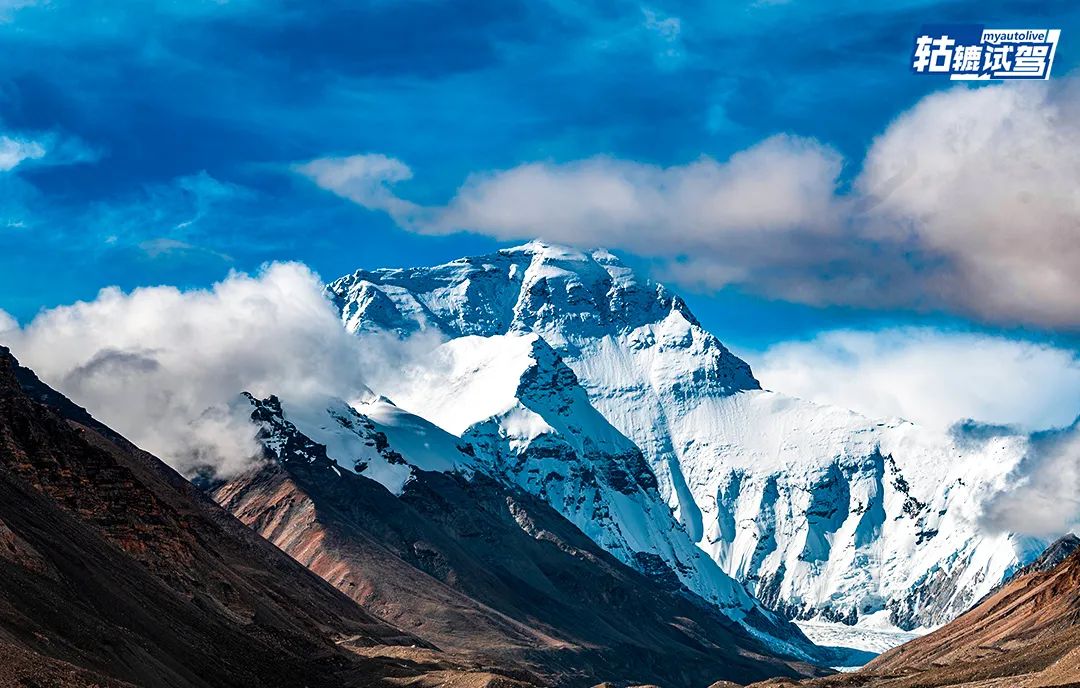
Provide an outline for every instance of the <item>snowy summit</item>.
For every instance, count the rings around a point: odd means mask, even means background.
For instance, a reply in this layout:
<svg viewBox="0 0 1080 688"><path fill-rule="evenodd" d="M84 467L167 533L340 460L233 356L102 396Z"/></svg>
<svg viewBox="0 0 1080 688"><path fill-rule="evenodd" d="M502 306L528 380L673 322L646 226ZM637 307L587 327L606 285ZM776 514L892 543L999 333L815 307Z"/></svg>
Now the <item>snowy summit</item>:
<svg viewBox="0 0 1080 688"><path fill-rule="evenodd" d="M959 444L951 437L901 421L880 422L843 409L824 407L761 389L748 366L701 326L677 294L636 274L608 251L587 252L538 242L428 268L360 270L327 285L345 327L357 333L387 329L403 336L434 330L449 340L434 353L438 361L384 392L404 408L490 451L491 466L549 500L611 552L642 569L659 562L690 589L718 602L717 577L697 560L700 553L772 608L790 617L889 624L906 629L937 626L957 615L1040 550L1043 543L1006 534L987 534L976 527L981 498L1024 454L1024 437L1002 436ZM656 482L655 494L678 527L664 528L645 487L631 510L627 494L603 485L588 496L596 454L639 473L632 461L640 452ZM580 466L552 457L551 446L569 447Z"/></svg>

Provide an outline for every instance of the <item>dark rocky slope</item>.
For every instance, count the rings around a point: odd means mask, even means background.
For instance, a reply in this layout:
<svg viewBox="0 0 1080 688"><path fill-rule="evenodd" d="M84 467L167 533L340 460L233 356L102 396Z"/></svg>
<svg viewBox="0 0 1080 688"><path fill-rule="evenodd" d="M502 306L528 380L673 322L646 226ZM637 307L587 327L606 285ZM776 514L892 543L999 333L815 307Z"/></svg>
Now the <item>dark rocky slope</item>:
<svg viewBox="0 0 1080 688"><path fill-rule="evenodd" d="M442 685L452 676L463 686L519 685L496 676L457 670L457 664L423 647L423 642L377 619L234 519L169 468L92 419L87 413L41 383L0 346L0 685L41 686L125 685L182 687Z"/></svg>

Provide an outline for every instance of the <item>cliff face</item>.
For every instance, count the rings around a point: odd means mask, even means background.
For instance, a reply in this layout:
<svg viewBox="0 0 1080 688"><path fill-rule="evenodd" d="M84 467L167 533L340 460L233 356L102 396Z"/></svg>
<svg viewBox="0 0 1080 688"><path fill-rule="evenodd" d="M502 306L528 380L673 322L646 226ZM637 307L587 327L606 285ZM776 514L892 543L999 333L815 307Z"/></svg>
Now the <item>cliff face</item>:
<svg viewBox="0 0 1080 688"><path fill-rule="evenodd" d="M161 462L130 444L22 369L6 349L0 348L0 684L33 685L246 686L294 686L391 685L391 679L422 686L441 666L436 662L426 666L379 657L383 649L425 645L420 640L379 620L243 526ZM367 657L345 648L358 647Z"/></svg>

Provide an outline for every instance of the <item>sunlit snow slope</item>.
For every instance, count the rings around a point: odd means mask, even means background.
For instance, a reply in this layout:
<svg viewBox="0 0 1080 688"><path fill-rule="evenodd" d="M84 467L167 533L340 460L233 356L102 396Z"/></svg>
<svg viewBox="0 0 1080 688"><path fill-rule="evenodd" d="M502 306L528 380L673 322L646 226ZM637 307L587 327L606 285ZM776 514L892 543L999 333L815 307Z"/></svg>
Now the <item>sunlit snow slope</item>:
<svg viewBox="0 0 1080 688"><path fill-rule="evenodd" d="M885 610L893 624L908 629L943 624L984 595L1013 569L1037 555L1044 543L980 530L975 522L985 496L1000 484L1025 451L1025 437L1007 433L935 432L898 420L878 421L761 389L748 366L703 329L682 300L664 287L640 278L608 252L586 253L535 242L524 246L429 268L359 271L327 287L349 331L438 332L448 340L427 361L378 392L476 447L478 459L549 501L604 547L629 563L656 574L660 564L691 589L715 601L722 578L699 560L698 551L741 582L768 606L795 618L822 618L847 622ZM649 502L652 492L667 508Z"/></svg>

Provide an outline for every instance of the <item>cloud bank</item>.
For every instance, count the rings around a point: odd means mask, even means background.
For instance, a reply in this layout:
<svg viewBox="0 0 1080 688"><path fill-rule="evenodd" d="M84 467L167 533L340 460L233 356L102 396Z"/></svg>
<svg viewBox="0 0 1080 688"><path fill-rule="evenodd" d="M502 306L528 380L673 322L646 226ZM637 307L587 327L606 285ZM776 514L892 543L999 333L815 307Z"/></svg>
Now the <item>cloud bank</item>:
<svg viewBox="0 0 1080 688"><path fill-rule="evenodd" d="M872 331L836 330L820 333L811 340L782 342L747 357L763 386L817 402L850 408L872 417L896 416L943 430L959 420L972 419L981 423L1019 425L1031 430L1069 425L1080 409L1080 359L1075 352L1041 343L981 334L908 327Z"/></svg>
<svg viewBox="0 0 1080 688"><path fill-rule="evenodd" d="M295 169L320 186L368 208L388 213L404 228L427 235L470 231L509 241L539 236L557 242L627 250L656 260L665 279L709 290L736 284L769 296L817 305L834 304L959 312L991 323L1019 323L1069 329L1080 328L1080 194L1080 88L1072 78L1047 82L953 89L928 96L894 122L874 141L851 184L842 184L845 163L836 151L814 140L776 135L723 161L708 158L665 168L602 156L564 163L538 162L469 176L445 206L421 206L398 196L392 187L414 174L404 162L377 154L314 160Z"/></svg>
<svg viewBox="0 0 1080 688"><path fill-rule="evenodd" d="M1011 531L1040 536L1056 537L1068 532L1080 532L1080 419L1068 429L1037 434L1032 437L1028 453L1010 478L1010 485L1000 491L984 505L982 522L994 531Z"/></svg>
<svg viewBox="0 0 1080 688"><path fill-rule="evenodd" d="M260 396L276 394L293 400L329 396L352 399L367 393L365 371L381 370L413 349L376 338L361 341L346 332L325 295L319 277L300 263L271 264L254 276L235 272L208 290L181 291L172 287L145 287L126 294L115 288L103 289L95 300L44 311L22 329L0 311L0 339L44 380L89 409L96 417L187 475L207 467L225 477L248 468L259 454L245 408L233 406L241 390Z"/></svg>
<svg viewBox="0 0 1080 688"><path fill-rule="evenodd" d="M871 147L857 184L860 194L875 205L866 212L868 232L885 239L907 230L914 244L931 256L948 261L948 267L932 274L925 290L942 295L952 306L986 320L1080 327L1080 160L1080 84L1074 79L1030 85L954 90L928 96L911 111L901 116Z"/></svg>

